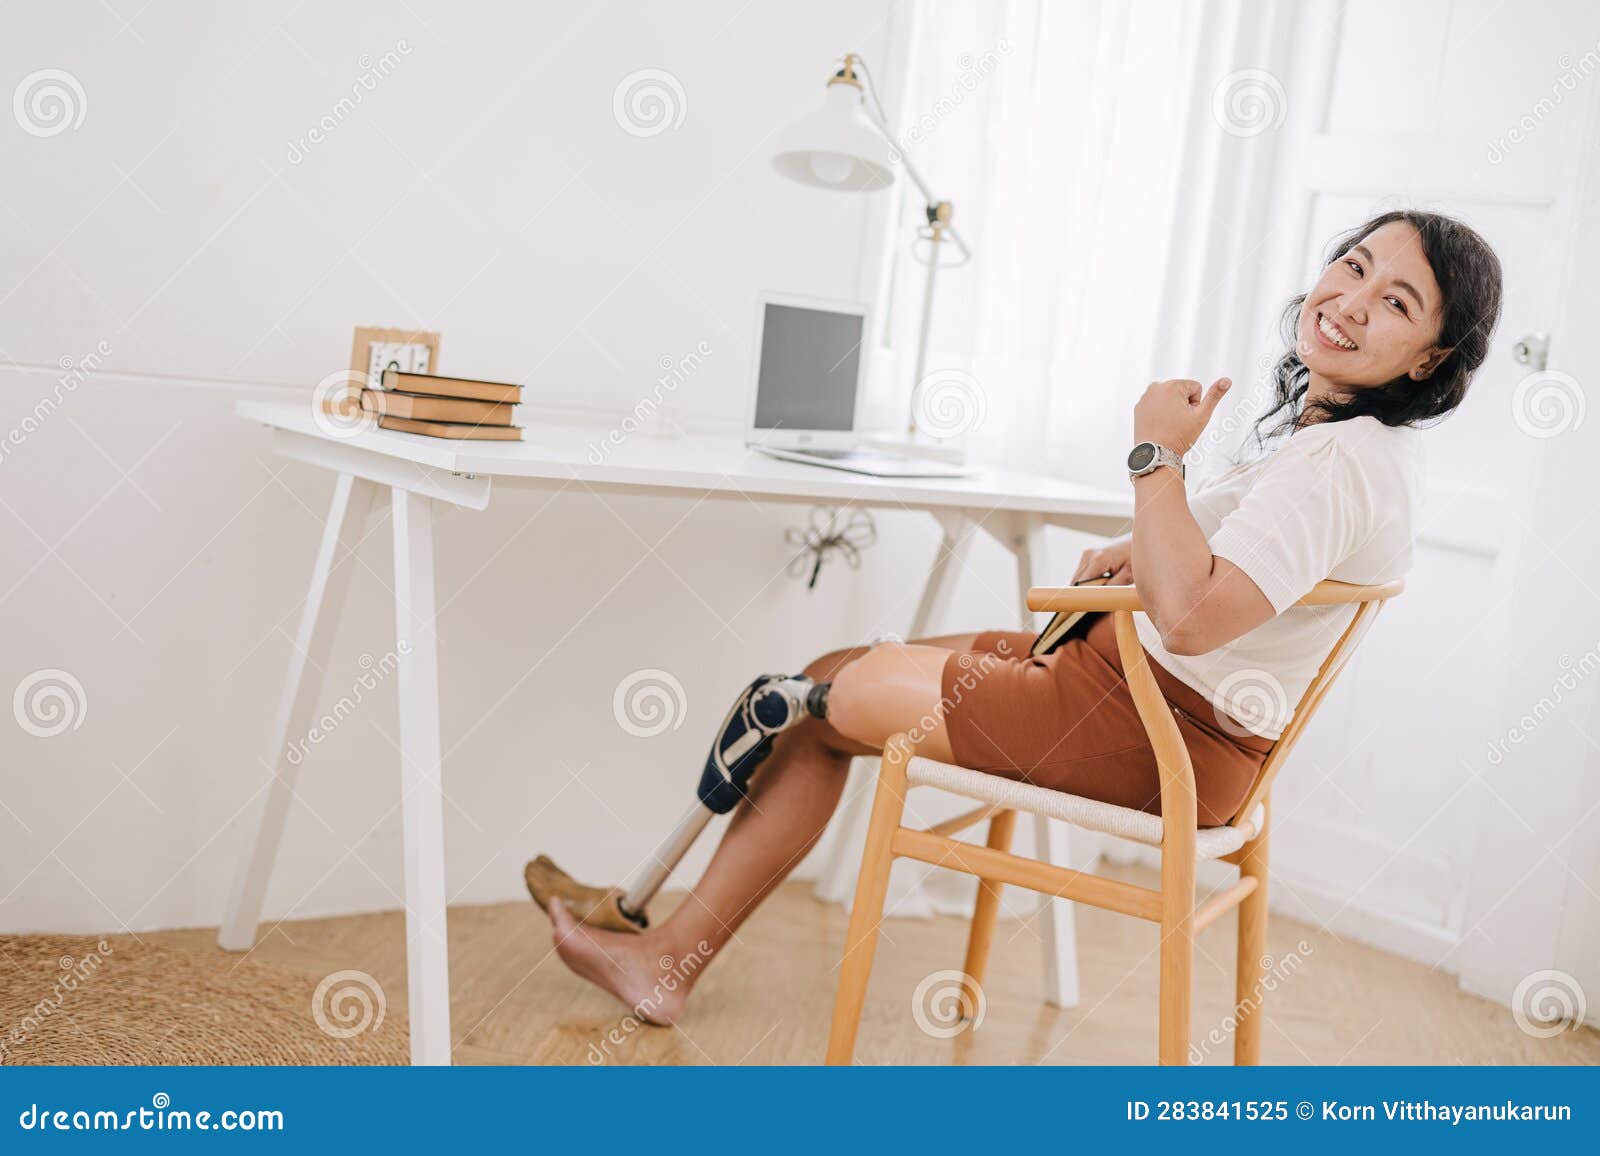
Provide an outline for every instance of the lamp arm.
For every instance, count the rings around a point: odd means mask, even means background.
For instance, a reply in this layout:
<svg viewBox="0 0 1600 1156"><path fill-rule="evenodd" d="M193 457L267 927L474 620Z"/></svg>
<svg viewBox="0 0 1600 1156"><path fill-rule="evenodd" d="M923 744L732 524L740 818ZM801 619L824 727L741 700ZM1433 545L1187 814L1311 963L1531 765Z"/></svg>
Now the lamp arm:
<svg viewBox="0 0 1600 1156"><path fill-rule="evenodd" d="M885 139L930 209L941 203L912 161L909 155L896 139L884 113L875 85L865 61L858 54L857 59L871 101L864 101L862 107L867 119ZM952 223L946 220L940 227L948 240L952 241L965 259L970 260L972 256L971 250Z"/></svg>

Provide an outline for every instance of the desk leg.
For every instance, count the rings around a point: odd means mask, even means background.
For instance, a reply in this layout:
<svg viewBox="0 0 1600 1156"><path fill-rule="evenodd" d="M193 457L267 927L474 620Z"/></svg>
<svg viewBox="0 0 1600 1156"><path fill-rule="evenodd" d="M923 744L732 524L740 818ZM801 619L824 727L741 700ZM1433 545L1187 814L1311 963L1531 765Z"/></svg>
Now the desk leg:
<svg viewBox="0 0 1600 1156"><path fill-rule="evenodd" d="M831 826L830 841L812 893L823 902L848 903L854 894L858 869L862 858L879 760L874 757L852 759L841 805ZM909 629L908 640L928 635L943 618L974 536L974 528L966 514L935 511L943 533Z"/></svg>
<svg viewBox="0 0 1600 1156"><path fill-rule="evenodd" d="M408 985L412 1064L448 1065L451 1061L445 871L443 836L440 733L432 499L396 487L391 491L396 605L397 673L401 758Z"/></svg>
<svg viewBox="0 0 1600 1156"><path fill-rule="evenodd" d="M909 639L927 636L944 616L953 593L956 579L964 567L974 534L974 529L969 518L963 514L935 513L943 530L943 536L910 626Z"/></svg>
<svg viewBox="0 0 1600 1156"><path fill-rule="evenodd" d="M342 473L337 480L290 657L289 667L264 762L273 774L259 814L254 842L241 860L218 937L219 946L228 951L247 951L254 943L263 903L293 795L298 765L287 758L290 741L308 733L353 565L347 560L359 543L377 489L372 482Z"/></svg>
<svg viewBox="0 0 1600 1156"><path fill-rule="evenodd" d="M1069 899L1051 898L1043 901L1045 984L1045 1002L1060 1007L1075 1007L1079 1001L1079 990L1074 909ZM1027 606L1028 589L1038 581L1053 575L1048 551L1045 522L1040 515L1018 515L1013 547L1016 556L1021 614L1024 629L1033 629L1033 615ZM1072 866L1069 829L1066 825L1042 815L1035 815L1036 857L1045 862L1066 866Z"/></svg>

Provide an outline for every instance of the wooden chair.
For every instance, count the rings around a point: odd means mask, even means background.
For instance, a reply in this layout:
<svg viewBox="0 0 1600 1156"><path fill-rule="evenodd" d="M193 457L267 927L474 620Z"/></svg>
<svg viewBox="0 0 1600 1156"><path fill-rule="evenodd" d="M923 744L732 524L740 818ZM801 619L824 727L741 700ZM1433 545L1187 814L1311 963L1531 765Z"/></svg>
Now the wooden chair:
<svg viewBox="0 0 1600 1156"><path fill-rule="evenodd" d="M1332 648L1267 758L1236 816L1225 826L1197 830L1197 804L1192 764L1177 724L1151 673L1132 618L1143 609L1135 587L1039 587L1029 591L1028 604L1033 611L1110 611L1131 696L1156 754L1160 778L1160 817L920 757L910 736L897 734L885 746L848 931L827 1054L828 1064L850 1063L870 976L892 860L900 856L978 876L979 886L965 961L966 1007L975 1007L992 940L1002 884L1008 883L1159 923L1160 929L1159 1063L1184 1064L1190 1047L1193 937L1231 909L1239 906L1236 970L1235 1063L1259 1063L1260 1037L1259 997L1266 941L1269 791L1276 775L1334 680L1387 600L1401 592L1403 581L1367 587L1325 580L1298 603L1303 606L1358 605L1352 619ZM1161 886L1153 889L1013 855L1008 848L1019 809L1161 848ZM924 784L976 800L979 807L925 830L902 827L906 790ZM1238 866L1238 880L1197 906L1196 862L1217 858ZM952 836L988 818L987 847L958 840Z"/></svg>

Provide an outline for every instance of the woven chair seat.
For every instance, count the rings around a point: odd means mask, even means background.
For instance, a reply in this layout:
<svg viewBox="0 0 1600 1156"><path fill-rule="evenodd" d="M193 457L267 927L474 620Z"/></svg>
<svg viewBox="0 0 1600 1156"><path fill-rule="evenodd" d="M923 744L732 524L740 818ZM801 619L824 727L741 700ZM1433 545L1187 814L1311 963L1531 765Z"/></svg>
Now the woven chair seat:
<svg viewBox="0 0 1600 1156"><path fill-rule="evenodd" d="M1164 826L1160 816L925 758L913 757L907 764L907 780L910 784L931 786L987 804L1046 816L1083 828L1158 847L1162 845ZM1258 805L1248 821L1234 825L1198 829L1196 839L1196 859L1204 861L1230 854L1255 836L1264 821L1264 808Z"/></svg>

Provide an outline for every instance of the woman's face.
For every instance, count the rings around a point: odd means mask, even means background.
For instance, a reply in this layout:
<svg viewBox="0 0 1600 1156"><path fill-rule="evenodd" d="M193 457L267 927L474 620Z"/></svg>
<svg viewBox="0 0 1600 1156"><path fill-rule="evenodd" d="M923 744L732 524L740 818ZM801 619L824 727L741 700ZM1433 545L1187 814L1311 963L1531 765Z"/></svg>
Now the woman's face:
<svg viewBox="0 0 1600 1156"><path fill-rule="evenodd" d="M1442 318L1442 296L1414 225L1396 220L1373 231L1330 264L1308 293L1297 326L1297 352L1309 370L1335 390L1344 391L1385 384L1402 376L1425 380L1448 352L1436 344Z"/></svg>

